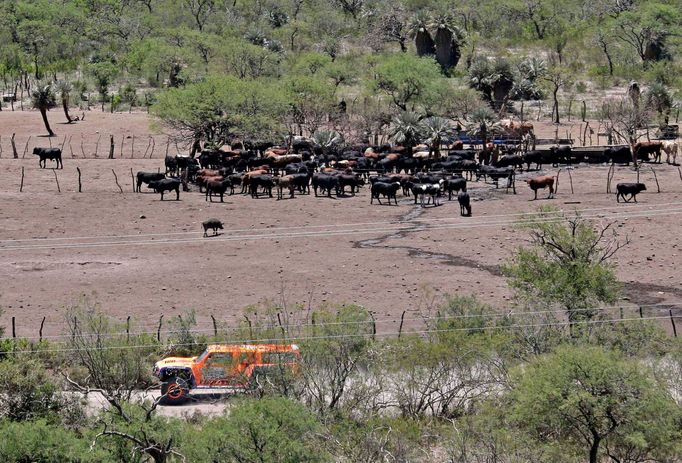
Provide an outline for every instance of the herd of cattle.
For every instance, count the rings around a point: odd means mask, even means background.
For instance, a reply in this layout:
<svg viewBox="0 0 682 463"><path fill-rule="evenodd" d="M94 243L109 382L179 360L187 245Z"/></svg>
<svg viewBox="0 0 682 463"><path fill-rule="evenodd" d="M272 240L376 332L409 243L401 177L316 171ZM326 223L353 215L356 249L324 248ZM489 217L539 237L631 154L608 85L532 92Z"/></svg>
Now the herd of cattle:
<svg viewBox="0 0 682 463"><path fill-rule="evenodd" d="M322 149L306 139L294 140L289 148L269 147L260 152L235 148L231 151L203 150L199 156L165 156L165 172L137 172L135 191L140 192L143 184L160 194L175 192L175 199L179 200L180 190L189 191L189 185L193 183L209 202L218 196L223 203L225 194L234 195L236 189L255 198L263 196L272 197L275 189L278 199L292 198L297 194L311 194L311 186L315 196L355 195L359 188L369 184L371 196L370 203L385 201L396 204L398 191L422 205L439 205L440 198L446 195L452 201L454 193L460 203L462 215L471 215L471 200L467 191L467 181L488 181L499 187L500 180L506 180L506 188L515 192L515 176L517 171L530 170L532 165L538 171L545 165L593 163L629 164L635 160L643 162L661 162L663 152L667 162L675 165L678 149L677 141L640 142L633 146L613 146L599 152L574 149L570 146L554 146L548 149L522 152L515 146L489 145L483 150L465 149L460 140L448 147L446 155L437 157L422 144L413 152L401 146L348 146L331 151ZM538 189L549 189L549 198L553 196L555 177L539 176L525 180L537 198ZM62 167L61 152L58 148L36 148L32 152L40 157L40 167L45 167L46 160L56 160L58 168ZM636 194L647 188L642 184L618 184L617 199L636 200Z"/></svg>

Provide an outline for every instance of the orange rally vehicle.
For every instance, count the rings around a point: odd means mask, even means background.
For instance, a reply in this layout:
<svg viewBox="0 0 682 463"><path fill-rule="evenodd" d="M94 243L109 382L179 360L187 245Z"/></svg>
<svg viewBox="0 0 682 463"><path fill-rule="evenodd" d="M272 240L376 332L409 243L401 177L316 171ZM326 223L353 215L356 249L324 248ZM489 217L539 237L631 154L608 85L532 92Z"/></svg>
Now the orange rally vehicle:
<svg viewBox="0 0 682 463"><path fill-rule="evenodd" d="M295 345L260 344L262 345L209 345L203 353L196 357L169 357L155 363L154 373L161 381L162 403L170 405L180 404L186 401L190 390L204 388L231 388L246 389L255 383L256 377L279 372L283 368L289 371L295 370L300 358L299 348Z"/></svg>

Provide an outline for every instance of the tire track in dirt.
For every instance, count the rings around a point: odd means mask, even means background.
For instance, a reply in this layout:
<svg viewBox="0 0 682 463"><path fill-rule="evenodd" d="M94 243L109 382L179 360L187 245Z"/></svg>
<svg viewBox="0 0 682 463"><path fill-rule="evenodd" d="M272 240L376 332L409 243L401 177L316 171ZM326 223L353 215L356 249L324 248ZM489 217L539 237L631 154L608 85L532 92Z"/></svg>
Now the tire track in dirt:
<svg viewBox="0 0 682 463"><path fill-rule="evenodd" d="M440 252L434 252L413 246L403 245L385 244L390 239L402 239L411 233L415 233L427 229L424 223L415 221L424 214L425 209L415 205L409 212L399 217L400 222L413 223L411 227L369 239L354 241L353 248L360 249L386 249L406 252L408 257L433 260L445 265L483 270L491 275L502 277L503 273L500 265L493 265L483 264L475 260ZM621 282L623 286L623 292L633 304L639 305L658 304L665 301L665 297L659 293L663 293L674 296L682 301L682 289L668 286L635 282ZM682 308L675 306L669 306L675 312L682 313Z"/></svg>

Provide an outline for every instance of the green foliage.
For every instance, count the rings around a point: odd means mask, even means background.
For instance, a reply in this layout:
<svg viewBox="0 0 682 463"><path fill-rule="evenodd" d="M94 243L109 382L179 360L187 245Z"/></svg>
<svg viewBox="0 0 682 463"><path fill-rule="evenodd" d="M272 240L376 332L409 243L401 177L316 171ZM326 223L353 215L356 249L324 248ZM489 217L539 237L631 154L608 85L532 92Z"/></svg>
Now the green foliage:
<svg viewBox="0 0 682 463"><path fill-rule="evenodd" d="M661 390L652 379L649 370L638 362L625 360L621 356L598 347L563 347L551 355L538 359L526 367L519 369L514 376L514 389L511 395L512 420L518 426L527 430L538 439L552 439L580 452L592 463L597 463L605 454L622 460L627 455L637 454L655 459L673 456L679 441L681 411L666 392Z"/></svg>
<svg viewBox="0 0 682 463"><path fill-rule="evenodd" d="M77 463L115 461L106 454L98 450L92 452L89 448L90 442L81 436L58 425L50 424L44 420L18 422L0 421L0 433L3 437L0 441L0 459L5 462L16 462L55 463L68 462Z"/></svg>
<svg viewBox="0 0 682 463"><path fill-rule="evenodd" d="M321 428L314 416L300 404L281 397L268 397L258 400L240 399L231 406L229 417L207 421L197 443L193 444L198 454L194 459L191 453L187 456L193 461L220 461L240 463L276 463L319 462L330 461L326 453L320 450L316 435Z"/></svg>
<svg viewBox="0 0 682 463"><path fill-rule="evenodd" d="M597 232L589 222L578 215L569 217L553 208L540 208L537 213L526 216L522 222L522 228L529 230L532 242L532 247L518 249L512 259L504 268L511 288L515 290L519 300L526 301L532 300L541 301L548 306L558 305L565 310L571 321L590 319L596 314L592 309L599 304L615 302L618 292L618 285L613 269L608 260L619 247L614 235L609 236L609 226Z"/></svg>
<svg viewBox="0 0 682 463"><path fill-rule="evenodd" d="M395 106L403 111L414 110L429 99L440 79L440 71L436 62L431 58L420 58L407 54L396 54L382 57L373 70L375 78L367 83L373 91L386 95Z"/></svg>
<svg viewBox="0 0 682 463"><path fill-rule="evenodd" d="M13 421L21 421L39 418L54 418L61 408L64 402L60 396L58 388L47 373L46 367L41 361L18 354L18 357L10 357L0 361L0 412L0 419L7 419Z"/></svg>

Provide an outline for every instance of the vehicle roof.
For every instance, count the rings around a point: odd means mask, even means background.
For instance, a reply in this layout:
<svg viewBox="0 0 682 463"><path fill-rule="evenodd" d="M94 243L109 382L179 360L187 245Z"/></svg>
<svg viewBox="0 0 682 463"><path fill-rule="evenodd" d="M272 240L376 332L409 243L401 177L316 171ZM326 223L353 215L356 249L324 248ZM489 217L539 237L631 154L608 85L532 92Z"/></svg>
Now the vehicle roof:
<svg viewBox="0 0 682 463"><path fill-rule="evenodd" d="M234 351L243 352L290 352L299 350L298 346L294 344L285 345L275 344L244 344L240 345L220 344L207 345L207 351L211 353L236 352Z"/></svg>

